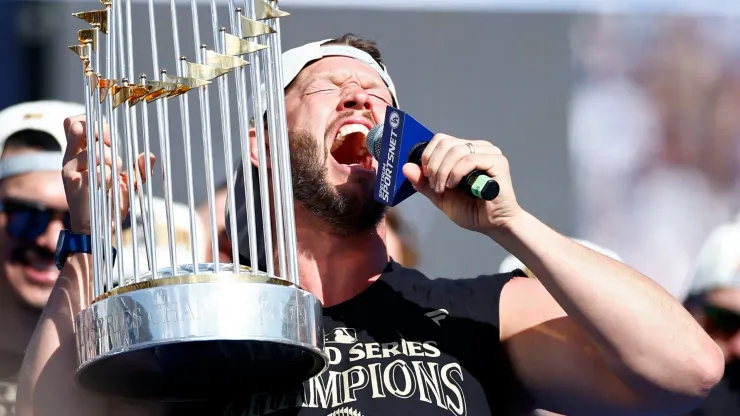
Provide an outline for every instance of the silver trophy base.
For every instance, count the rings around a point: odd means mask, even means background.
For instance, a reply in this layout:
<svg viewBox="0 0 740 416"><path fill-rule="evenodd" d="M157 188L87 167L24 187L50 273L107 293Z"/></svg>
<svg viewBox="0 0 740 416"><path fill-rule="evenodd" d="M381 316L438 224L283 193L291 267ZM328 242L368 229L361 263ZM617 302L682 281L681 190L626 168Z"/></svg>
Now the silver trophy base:
<svg viewBox="0 0 740 416"><path fill-rule="evenodd" d="M328 368L328 358L323 351L324 341L322 305L312 294L284 280L246 272L202 272L210 266L201 264L197 273L179 268L184 274L175 277L170 273L157 273L158 277L116 288L106 293L77 315L75 324L78 353L77 382L83 387L103 394L147 400L197 400L213 398L256 389L265 390L296 386Z"/></svg>

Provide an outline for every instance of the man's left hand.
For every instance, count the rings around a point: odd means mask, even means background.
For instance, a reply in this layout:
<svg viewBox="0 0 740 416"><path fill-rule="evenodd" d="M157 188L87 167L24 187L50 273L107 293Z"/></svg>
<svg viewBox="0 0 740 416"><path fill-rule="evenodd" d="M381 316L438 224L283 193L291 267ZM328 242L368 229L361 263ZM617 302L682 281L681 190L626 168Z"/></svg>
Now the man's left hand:
<svg viewBox="0 0 740 416"><path fill-rule="evenodd" d="M474 141L459 139L445 134L436 134L427 146L422 155L422 167L407 162L403 167L403 173L416 190L427 197L455 223L466 229L486 233L505 226L522 212L514 193L507 159L498 148L489 142L481 140ZM492 201L487 201L467 195L456 188L462 179L474 169L478 169L497 181L500 187L499 195Z"/></svg>

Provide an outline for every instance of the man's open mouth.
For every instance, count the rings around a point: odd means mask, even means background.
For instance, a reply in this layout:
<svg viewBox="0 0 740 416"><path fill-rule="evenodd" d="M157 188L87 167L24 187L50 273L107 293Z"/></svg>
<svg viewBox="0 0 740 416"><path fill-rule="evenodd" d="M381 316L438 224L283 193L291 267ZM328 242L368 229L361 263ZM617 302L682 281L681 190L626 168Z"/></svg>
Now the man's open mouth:
<svg viewBox="0 0 740 416"><path fill-rule="evenodd" d="M366 147L365 142L366 136L370 129L362 124L350 123L342 126L337 132L332 144L331 151L331 155L338 163L346 165L357 165L366 169L372 169L372 156Z"/></svg>

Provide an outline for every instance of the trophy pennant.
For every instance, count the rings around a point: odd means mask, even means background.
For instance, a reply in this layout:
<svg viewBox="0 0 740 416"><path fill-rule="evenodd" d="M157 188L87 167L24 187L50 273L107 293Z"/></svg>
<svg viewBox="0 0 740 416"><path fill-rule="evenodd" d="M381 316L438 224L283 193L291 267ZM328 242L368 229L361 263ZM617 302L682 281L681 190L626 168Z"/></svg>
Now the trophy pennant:
<svg viewBox="0 0 740 416"><path fill-rule="evenodd" d="M98 26L103 34L108 34L108 27L107 23L108 17L108 9L83 12L73 13L72 15L94 26Z"/></svg>
<svg viewBox="0 0 740 416"><path fill-rule="evenodd" d="M248 41L232 34L224 33L225 41L224 50L224 54L235 56L253 53L267 48L267 46Z"/></svg>
<svg viewBox="0 0 740 416"><path fill-rule="evenodd" d="M255 0L254 5L256 17L259 21L260 20L274 19L288 16L291 14L274 8L267 3L261 0Z"/></svg>
<svg viewBox="0 0 740 416"><path fill-rule="evenodd" d="M269 25L259 21L250 19L241 14L239 16L241 25L242 37L247 38L254 37L262 35L268 35L277 32Z"/></svg>
<svg viewBox="0 0 740 416"><path fill-rule="evenodd" d="M219 67L213 66L203 65L196 63L189 62L185 62L185 68L186 66L184 77L207 81L212 80L226 74L230 72L230 69L224 69Z"/></svg>
<svg viewBox="0 0 740 416"><path fill-rule="evenodd" d="M249 62L237 56L227 55L218 53L211 50L205 50L205 65L226 70L230 70L239 67L245 66L249 64Z"/></svg>

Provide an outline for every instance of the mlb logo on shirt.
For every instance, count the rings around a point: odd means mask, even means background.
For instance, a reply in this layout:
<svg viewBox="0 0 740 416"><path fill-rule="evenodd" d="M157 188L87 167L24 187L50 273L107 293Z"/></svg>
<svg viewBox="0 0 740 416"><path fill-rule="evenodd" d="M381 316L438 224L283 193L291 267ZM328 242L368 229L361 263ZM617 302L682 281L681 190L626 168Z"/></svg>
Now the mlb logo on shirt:
<svg viewBox="0 0 740 416"><path fill-rule="evenodd" d="M326 333L325 338L325 344L353 344L357 341L357 337L356 330L351 328L336 328Z"/></svg>

